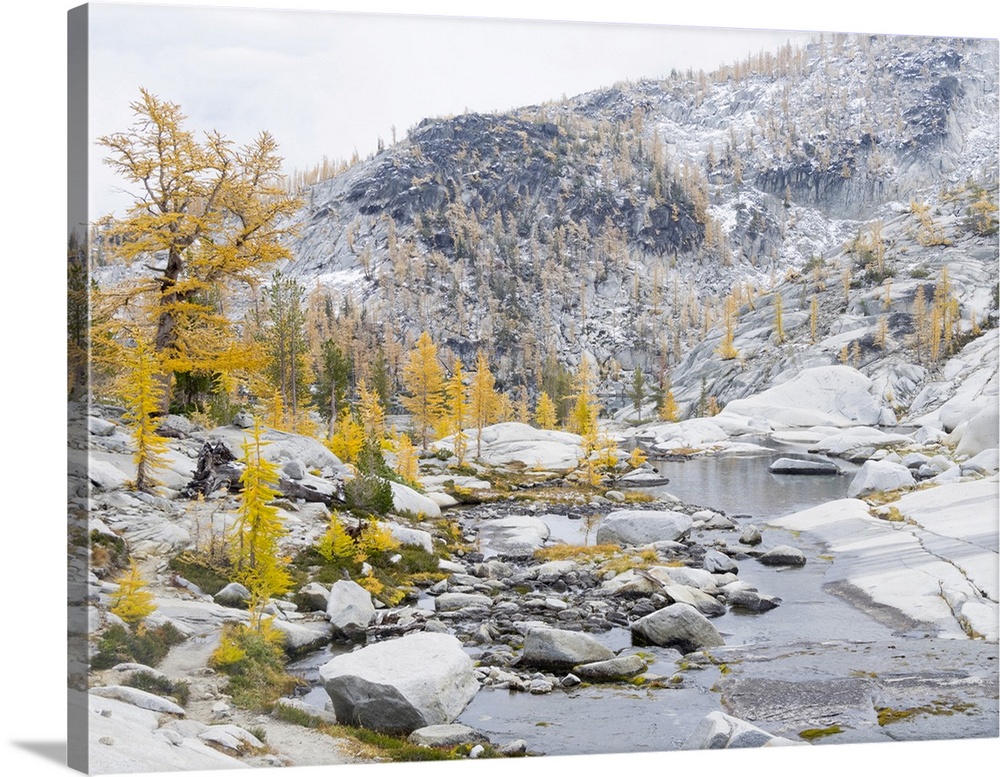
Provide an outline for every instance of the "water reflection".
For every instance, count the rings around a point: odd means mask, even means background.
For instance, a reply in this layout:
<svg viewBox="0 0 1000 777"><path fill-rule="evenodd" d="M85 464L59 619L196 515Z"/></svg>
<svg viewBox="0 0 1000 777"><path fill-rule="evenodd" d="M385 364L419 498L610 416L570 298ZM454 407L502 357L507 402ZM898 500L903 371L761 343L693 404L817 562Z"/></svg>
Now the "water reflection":
<svg viewBox="0 0 1000 777"><path fill-rule="evenodd" d="M684 502L724 511L728 515L750 515L757 521L773 518L847 496L847 491L853 472L838 476L818 475L773 475L768 470L769 465L780 457L789 455L789 451L775 451L753 455L708 455L680 461L655 460L650 463L671 481L666 486L643 489L654 495L671 494ZM837 464L845 469L844 461Z"/></svg>

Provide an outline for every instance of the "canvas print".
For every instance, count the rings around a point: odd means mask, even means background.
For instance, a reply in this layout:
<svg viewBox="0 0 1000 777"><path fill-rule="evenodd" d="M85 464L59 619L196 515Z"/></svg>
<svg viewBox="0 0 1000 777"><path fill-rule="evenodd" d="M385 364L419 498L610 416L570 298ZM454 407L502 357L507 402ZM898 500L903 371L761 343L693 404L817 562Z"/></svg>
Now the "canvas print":
<svg viewBox="0 0 1000 777"><path fill-rule="evenodd" d="M70 765L93 774L763 747L997 737L998 720L998 40L90 3L69 13L70 183L68 273Z"/></svg>

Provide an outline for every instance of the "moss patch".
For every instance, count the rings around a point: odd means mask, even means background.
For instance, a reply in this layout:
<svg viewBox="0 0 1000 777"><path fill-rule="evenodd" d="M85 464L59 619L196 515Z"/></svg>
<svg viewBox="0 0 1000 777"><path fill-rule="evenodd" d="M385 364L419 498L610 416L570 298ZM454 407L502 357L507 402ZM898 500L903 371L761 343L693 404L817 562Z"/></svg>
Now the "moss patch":
<svg viewBox="0 0 1000 777"><path fill-rule="evenodd" d="M843 732L843 728L838 725L834 725L824 728L810 728L799 732L798 736L807 741L811 741Z"/></svg>
<svg viewBox="0 0 1000 777"><path fill-rule="evenodd" d="M955 702L935 701L929 704L911 708L897 709L886 707L876 708L878 722L880 726L886 726L919 715L951 716L957 713L964 713L975 708L976 704L964 702Z"/></svg>

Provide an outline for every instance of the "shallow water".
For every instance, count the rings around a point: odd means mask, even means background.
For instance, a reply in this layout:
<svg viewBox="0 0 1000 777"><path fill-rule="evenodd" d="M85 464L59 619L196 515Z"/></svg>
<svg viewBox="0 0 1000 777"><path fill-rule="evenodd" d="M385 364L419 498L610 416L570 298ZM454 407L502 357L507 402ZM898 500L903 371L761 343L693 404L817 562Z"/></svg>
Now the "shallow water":
<svg viewBox="0 0 1000 777"><path fill-rule="evenodd" d="M684 502L723 511L728 515L750 515L755 522L784 515L847 496L847 490L856 469L838 460L838 466L849 471L839 476L823 475L774 475L767 468L778 458L795 455L794 449L784 448L755 454L698 456L688 460L650 460L651 464L670 481L665 486L642 489L655 496L670 494Z"/></svg>
<svg viewBox="0 0 1000 777"><path fill-rule="evenodd" d="M662 751L679 748L708 711L725 710L720 689L737 675L770 678L780 682L821 684L831 678L855 678L896 669L901 658L908 674L938 669L940 642L919 630L907 633L895 632L891 620L879 620L826 590L832 563L821 545L788 531L766 528L764 548L786 543L800 548L809 560L803 568L772 569L749 557L738 561L740 579L783 601L777 609L757 615L731 611L712 620L727 644L710 652L719 664L696 668L678 664L676 652L653 647L632 648L629 630L620 628L591 635L615 651L641 651L650 662L649 673L684 680L667 688L640 688L623 684L556 689L541 696L484 687L456 721L487 733L496 745L524 738L531 753L556 755ZM645 489L653 494L669 493L686 502L740 516L738 523L757 523L845 496L852 476L778 476L768 473L770 462L791 452L785 448L758 454L707 456L684 461L656 461L661 472L672 480L666 487ZM847 731L827 741L875 741L887 738L928 738L963 735L943 727L949 720L917 718L905 728L884 731L872 722L872 709L851 712ZM566 516L541 516L550 528L551 541L594 542L595 527ZM979 706L984 715L964 722L968 736L995 735L996 694ZM316 680L319 666L344 648L333 647L296 665L301 674ZM707 545L719 539L736 548L738 532L702 530L693 538ZM322 708L329 698L319 685L305 699ZM996 652L994 647L969 643L963 650ZM968 663L956 655L957 666ZM780 732L795 737L795 730Z"/></svg>

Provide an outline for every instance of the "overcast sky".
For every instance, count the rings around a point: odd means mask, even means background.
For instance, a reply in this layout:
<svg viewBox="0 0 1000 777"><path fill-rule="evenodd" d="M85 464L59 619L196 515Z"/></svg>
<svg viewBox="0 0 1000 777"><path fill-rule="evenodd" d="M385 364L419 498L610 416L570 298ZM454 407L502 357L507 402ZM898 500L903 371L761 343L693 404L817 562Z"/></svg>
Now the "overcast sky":
<svg viewBox="0 0 1000 777"><path fill-rule="evenodd" d="M775 50L787 41L804 42L811 36L786 32L528 20L493 20L305 11L90 4L90 126L92 137L126 129L133 119L128 105L138 97L140 86L182 107L190 129L218 131L243 144L266 128L278 140L287 170L309 168L324 158L348 159L355 150L363 157L375 149L380 135L389 144L394 125L400 137L424 117L512 108L577 94L622 80L665 76L673 69L710 69L760 50ZM104 149L94 144L91 159L91 219L114 210L120 215L134 199L102 161Z"/></svg>

